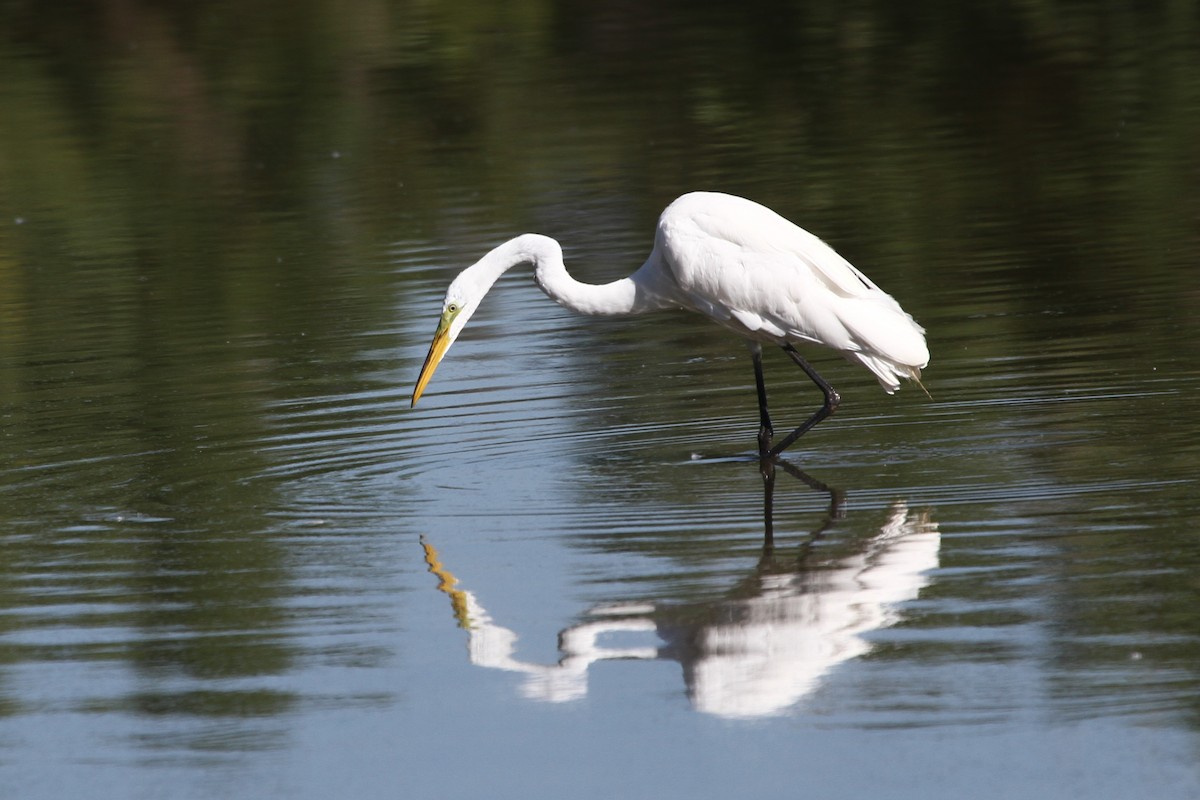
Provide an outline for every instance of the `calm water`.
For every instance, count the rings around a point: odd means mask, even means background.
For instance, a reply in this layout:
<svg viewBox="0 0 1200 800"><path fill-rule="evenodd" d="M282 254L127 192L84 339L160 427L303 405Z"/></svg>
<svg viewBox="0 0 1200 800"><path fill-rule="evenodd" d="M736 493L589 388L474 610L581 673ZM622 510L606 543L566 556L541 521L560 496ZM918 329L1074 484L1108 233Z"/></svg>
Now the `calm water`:
<svg viewBox="0 0 1200 800"><path fill-rule="evenodd" d="M0 10L0 478L0 792L6 797L864 797L1195 797L1200 791L1200 417L1194 410L1200 379L1198 18L1191 5L1122 12L1045 7L946 13L759 3L593 9L589 3L465 4L455 11L380 3L87 5L54 12L18 1ZM749 352L722 331L681 313L613 320L577 318L547 300L520 270L502 279L413 411L408 400L449 279L500 239L531 229L561 238L575 274L596 282L628 274L647 253L657 212L676 194L698 187L745 193L822 235L900 300L929 330L931 400L908 388L889 398L865 372L815 350L812 359L843 395L843 406L766 475L752 456L757 423ZM805 418L820 397L782 354L768 353L767 374L780 428Z"/></svg>

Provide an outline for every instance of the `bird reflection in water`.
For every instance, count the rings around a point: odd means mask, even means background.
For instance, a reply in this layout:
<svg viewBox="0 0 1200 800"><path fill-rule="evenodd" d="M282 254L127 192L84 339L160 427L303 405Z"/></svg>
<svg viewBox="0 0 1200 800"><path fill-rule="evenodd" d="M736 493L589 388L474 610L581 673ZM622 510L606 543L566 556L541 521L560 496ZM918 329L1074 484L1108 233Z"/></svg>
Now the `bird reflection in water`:
<svg viewBox="0 0 1200 800"><path fill-rule="evenodd" d="M430 542L422 540L429 571L440 579L438 588L450 597L458 624L469 633L469 656L474 665L525 674L521 692L528 698L559 703L580 698L587 694L588 670L595 662L614 659L675 660L682 666L689 696L696 710L728 718L749 718L783 713L815 689L823 675L841 663L871 649L863 634L895 624L901 617L897 607L916 598L938 564L940 535L927 510L913 511L902 501L893 502L886 522L851 554L820 558L812 545L844 515L844 496L784 461L763 460L765 537L762 555L755 568L718 601L700 604L634 602L605 604L589 610L582 621L559 633L560 660L554 664L531 663L515 657L517 634L495 622L474 593L460 588ZM798 556L785 558L774 552L773 499L777 465L812 488L830 494L830 506L824 521L805 541ZM601 643L617 637L626 639L652 635L658 640L641 646L615 647Z"/></svg>

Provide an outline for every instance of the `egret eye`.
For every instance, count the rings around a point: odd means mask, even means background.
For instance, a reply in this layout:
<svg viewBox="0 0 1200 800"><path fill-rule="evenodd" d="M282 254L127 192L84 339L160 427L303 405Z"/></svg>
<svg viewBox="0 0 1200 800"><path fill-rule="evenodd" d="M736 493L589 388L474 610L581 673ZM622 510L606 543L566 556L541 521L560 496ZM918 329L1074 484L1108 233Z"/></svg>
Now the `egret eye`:
<svg viewBox="0 0 1200 800"><path fill-rule="evenodd" d="M457 304L451 303L446 307L447 312L453 314L458 312L459 308Z"/></svg>

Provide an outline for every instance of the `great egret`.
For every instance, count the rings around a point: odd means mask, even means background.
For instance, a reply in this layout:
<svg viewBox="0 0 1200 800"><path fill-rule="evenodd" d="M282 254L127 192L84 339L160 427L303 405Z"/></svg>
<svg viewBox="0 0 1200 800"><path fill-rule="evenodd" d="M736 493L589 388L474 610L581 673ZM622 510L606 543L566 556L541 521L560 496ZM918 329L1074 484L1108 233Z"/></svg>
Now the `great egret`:
<svg viewBox="0 0 1200 800"><path fill-rule="evenodd" d="M447 289L439 323L413 392L412 405L417 403L438 365L499 276L517 264L532 263L537 284L551 299L580 314L625 315L669 308L690 309L749 339L760 411L759 450L761 456L776 456L837 408L841 397L793 347L799 343L814 343L835 349L850 361L864 365L890 395L903 377L920 384L920 372L930 360L922 327L892 298L820 239L767 208L748 199L720 193L696 192L678 197L660 214L652 253L632 276L601 285L583 284L567 274L559 242L539 234L523 234L496 247L457 276ZM822 391L825 402L812 416L774 446L761 358L763 343L779 345Z"/></svg>

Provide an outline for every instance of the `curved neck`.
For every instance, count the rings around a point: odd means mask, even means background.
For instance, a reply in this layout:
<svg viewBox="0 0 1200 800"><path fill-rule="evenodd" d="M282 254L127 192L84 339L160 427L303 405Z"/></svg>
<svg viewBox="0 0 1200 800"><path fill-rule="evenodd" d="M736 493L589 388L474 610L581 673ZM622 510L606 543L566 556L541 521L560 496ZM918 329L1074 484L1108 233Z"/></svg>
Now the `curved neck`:
<svg viewBox="0 0 1200 800"><path fill-rule="evenodd" d="M535 269L535 280L544 293L559 304L578 313L596 315L617 315L637 313L658 306L650 302L632 276L601 285L589 284L575 280L566 270L560 245L552 238L537 234L523 234L493 249L469 270L478 272L480 282L490 286L507 270L519 264L532 263Z"/></svg>

